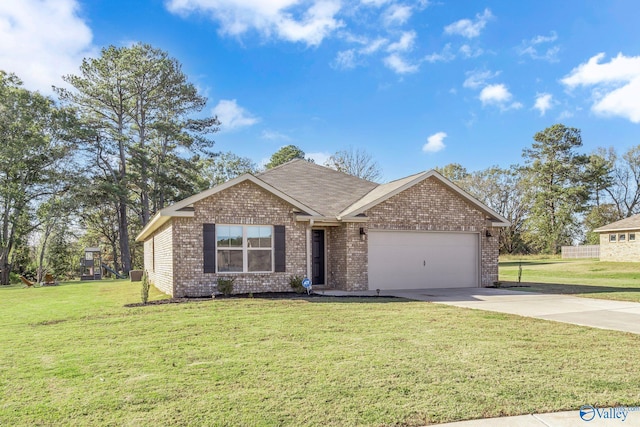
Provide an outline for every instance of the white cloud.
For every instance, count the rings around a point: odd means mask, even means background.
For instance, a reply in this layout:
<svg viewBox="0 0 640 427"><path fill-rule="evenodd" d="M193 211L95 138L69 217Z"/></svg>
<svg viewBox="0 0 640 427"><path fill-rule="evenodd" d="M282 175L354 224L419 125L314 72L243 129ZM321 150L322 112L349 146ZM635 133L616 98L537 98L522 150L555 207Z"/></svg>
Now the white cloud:
<svg viewBox="0 0 640 427"><path fill-rule="evenodd" d="M479 96L479 98L483 104L501 104L507 102L512 98L512 94L508 90L504 84L495 84L491 85L488 85L483 88Z"/></svg>
<svg viewBox="0 0 640 427"><path fill-rule="evenodd" d="M392 4L384 13L382 17L383 22L385 26L403 25L409 20L412 15L413 11L411 6L396 4Z"/></svg>
<svg viewBox="0 0 640 427"><path fill-rule="evenodd" d="M385 58L384 62L387 67L391 69L395 72L399 74L406 74L413 73L418 71L419 67L418 65L409 63L398 55L397 53L393 53Z"/></svg>
<svg viewBox="0 0 640 427"><path fill-rule="evenodd" d="M378 38L374 40L365 44L367 45L358 51L361 53L367 55L372 54L378 51L385 45L388 43L388 40L384 38Z"/></svg>
<svg viewBox="0 0 640 427"><path fill-rule="evenodd" d="M356 67L356 53L354 49L350 49L338 52L334 60L331 65L333 68L338 69L344 70L348 69L352 69Z"/></svg>
<svg viewBox="0 0 640 427"><path fill-rule="evenodd" d="M548 93L540 93L536 95L536 100L533 108L538 110L540 112L540 116L544 116L547 110L551 109L553 105L553 96Z"/></svg>
<svg viewBox="0 0 640 427"><path fill-rule="evenodd" d="M266 129L268 130L263 130L261 136L264 139L274 141L290 141L291 139L289 136L280 132Z"/></svg>
<svg viewBox="0 0 640 427"><path fill-rule="evenodd" d="M308 7L301 7L300 0L168 0L165 5L170 12L184 16L194 13L201 13L209 16L220 24L220 31L224 34L239 36L251 30L255 30L267 38L275 37L284 40L294 42L303 42L310 46L317 46L334 31L344 25L336 16L341 8L340 0L313 0Z"/></svg>
<svg viewBox="0 0 640 427"><path fill-rule="evenodd" d="M368 6L372 6L379 7L390 2L392 0L361 0L361 4Z"/></svg>
<svg viewBox="0 0 640 427"><path fill-rule="evenodd" d="M213 108L212 113L217 116L221 123L220 129L224 131L237 129L243 127L251 126L257 123L260 119L254 116L245 109L239 106L234 98L233 100L220 100L218 104Z"/></svg>
<svg viewBox="0 0 640 427"><path fill-rule="evenodd" d="M96 51L92 44L92 31L78 14L79 6L76 0L28 0L10 1L0 1L0 68L8 72L13 72L24 81L26 88L48 94L52 93L51 85L65 86L60 76L77 72L83 58L96 55Z"/></svg>
<svg viewBox="0 0 640 427"><path fill-rule="evenodd" d="M479 97L483 105L492 105L497 106L502 110L522 108L522 104L518 102L509 103L513 97L504 84L494 84L485 86L481 91Z"/></svg>
<svg viewBox="0 0 640 427"><path fill-rule="evenodd" d="M459 52L463 57L468 58L475 58L483 54L484 50L480 48L473 48L467 44L464 44L459 48Z"/></svg>
<svg viewBox="0 0 640 427"><path fill-rule="evenodd" d="M594 101L591 111L606 116L617 116L625 118L634 123L640 123L640 81L640 56L630 57L624 56L621 52L607 63L600 63L605 57L604 52L594 56L584 63L575 68L560 81L571 89L578 86L593 87L592 94Z"/></svg>
<svg viewBox="0 0 640 427"><path fill-rule="evenodd" d="M400 38L397 42L390 44L387 49L388 52L401 52L410 51L413 47L415 41L416 35L415 31L409 31L407 32L403 32Z"/></svg>
<svg viewBox="0 0 640 427"><path fill-rule="evenodd" d="M434 153L443 150L446 146L443 141L448 135L444 132L437 132L427 138L427 143L423 145L422 150L425 152L429 152Z"/></svg>
<svg viewBox="0 0 640 427"><path fill-rule="evenodd" d="M466 72L467 77L463 83L463 87L467 88L476 89L485 84L487 80L497 77L500 73L500 71L492 72L488 70L480 71L476 70Z"/></svg>
<svg viewBox="0 0 640 427"><path fill-rule="evenodd" d="M455 59L455 55L451 51L451 44L446 44L444 48L443 48L441 52L436 52L429 54L424 57L424 60L431 63L440 62L448 62Z"/></svg>
<svg viewBox="0 0 640 427"><path fill-rule="evenodd" d="M525 55L537 60L545 60L551 62L558 62L557 56L560 51L560 47L556 45L545 48L540 46L540 45L552 43L556 41L558 37L555 31L552 31L549 36L538 35L529 40L522 41L521 47L517 48L519 54L524 56Z"/></svg>
<svg viewBox="0 0 640 427"><path fill-rule="evenodd" d="M531 41L531 43L535 45L543 43L548 43L556 41L558 37L557 38L557 33L554 31L552 31L549 36L545 36L539 35L534 37Z"/></svg>
<svg viewBox="0 0 640 427"><path fill-rule="evenodd" d="M489 20L494 17L489 9L485 9L482 15L477 13L475 20L466 19L462 19L446 26L444 29L445 33L451 35L459 35L468 38L474 38L479 36L481 32L485 27Z"/></svg>

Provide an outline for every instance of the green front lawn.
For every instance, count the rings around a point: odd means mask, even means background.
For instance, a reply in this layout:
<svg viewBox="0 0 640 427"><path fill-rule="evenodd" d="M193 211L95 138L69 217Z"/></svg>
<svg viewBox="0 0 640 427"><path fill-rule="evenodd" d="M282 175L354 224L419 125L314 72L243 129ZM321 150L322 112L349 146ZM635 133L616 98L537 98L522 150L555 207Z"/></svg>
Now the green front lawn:
<svg viewBox="0 0 640 427"><path fill-rule="evenodd" d="M522 265L522 283L525 287L511 289L518 290L550 293L573 294L578 296L640 302L640 263L634 263L602 262L596 259L571 259L528 257L501 257L499 271L499 279L507 286L517 284L519 265Z"/></svg>
<svg viewBox="0 0 640 427"><path fill-rule="evenodd" d="M93 283L75 283L49 288L23 289L19 287L0 288L0 425L222 425L413 426L475 418L576 409L584 404L636 406L640 404L640 377L635 375L640 354L640 336L429 303L384 299L339 299L283 300L229 299L127 308L122 304L139 301L140 285L124 281L105 281Z"/></svg>

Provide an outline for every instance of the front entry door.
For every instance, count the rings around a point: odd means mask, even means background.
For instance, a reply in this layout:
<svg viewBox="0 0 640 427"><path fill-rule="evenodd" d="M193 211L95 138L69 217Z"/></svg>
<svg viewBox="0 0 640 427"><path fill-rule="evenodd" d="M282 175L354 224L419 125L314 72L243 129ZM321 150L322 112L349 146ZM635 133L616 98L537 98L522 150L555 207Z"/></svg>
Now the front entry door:
<svg viewBox="0 0 640 427"><path fill-rule="evenodd" d="M324 230L312 230L312 275L311 279L313 285L321 285L325 284L325 234Z"/></svg>

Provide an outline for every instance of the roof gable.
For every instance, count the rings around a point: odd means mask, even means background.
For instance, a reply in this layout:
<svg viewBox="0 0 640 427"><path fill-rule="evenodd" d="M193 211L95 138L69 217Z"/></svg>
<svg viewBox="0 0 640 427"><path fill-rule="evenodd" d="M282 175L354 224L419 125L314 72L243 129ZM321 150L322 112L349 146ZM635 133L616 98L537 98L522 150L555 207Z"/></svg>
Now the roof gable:
<svg viewBox="0 0 640 427"><path fill-rule="evenodd" d="M595 229L594 232L606 232L611 231L632 230L636 230L640 229L640 214L637 214L626 218L603 226Z"/></svg>
<svg viewBox="0 0 640 427"><path fill-rule="evenodd" d="M193 204L197 202L243 182L249 181L289 203L302 212L311 215L318 216L322 215L318 212L254 176L250 174L245 174L238 177L182 200L157 212L156 214L143 229L136 238L136 241L143 241L149 236L158 228L172 217L190 217L194 216Z"/></svg>
<svg viewBox="0 0 640 427"><path fill-rule="evenodd" d="M401 192L431 177L436 179L480 211L486 214L494 226L509 226L509 221L464 191L434 170L423 172L384 184L378 184L302 160L297 159L256 175L246 174L185 199L159 211L136 237L136 241L144 241L156 230L173 217L194 217L193 204L199 201L238 184L248 181L284 200L299 210L303 217L333 218L338 221L349 220L354 221L362 219L362 213Z"/></svg>
<svg viewBox="0 0 640 427"><path fill-rule="evenodd" d="M257 175L258 178L325 216L335 216L380 185L363 179L300 159L296 159Z"/></svg>
<svg viewBox="0 0 640 427"><path fill-rule="evenodd" d="M505 218L456 185L434 170L431 170L427 172L423 172L385 184L380 185L365 196L339 214L339 218L350 218L354 217L400 193L429 178L434 178L451 190L461 198L491 218L493 226L507 226L511 223Z"/></svg>

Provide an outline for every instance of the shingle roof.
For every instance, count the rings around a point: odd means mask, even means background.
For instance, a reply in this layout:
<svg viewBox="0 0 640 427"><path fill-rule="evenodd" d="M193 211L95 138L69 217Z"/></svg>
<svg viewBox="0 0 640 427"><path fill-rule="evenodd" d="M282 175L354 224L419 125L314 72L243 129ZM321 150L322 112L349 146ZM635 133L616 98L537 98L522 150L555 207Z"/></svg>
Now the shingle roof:
<svg viewBox="0 0 640 427"><path fill-rule="evenodd" d="M640 229L640 213L629 217L606 225L598 228L593 231L597 232L617 231L622 230L635 230Z"/></svg>
<svg viewBox="0 0 640 427"><path fill-rule="evenodd" d="M374 189L379 184L336 171L332 169L314 164L301 159L296 159L257 175L256 177L305 205L326 216L335 216Z"/></svg>
<svg viewBox="0 0 640 427"><path fill-rule="evenodd" d="M378 184L302 160L297 159L256 175L245 174L178 202L157 212L136 238L140 242L145 240L172 217L194 217L193 204L205 198L243 182L249 181L289 203L307 218L319 218L349 221L360 219L363 212L402 191L426 179L434 177L484 213L494 226L509 226L509 221L468 194L435 171L423 172L384 184Z"/></svg>

